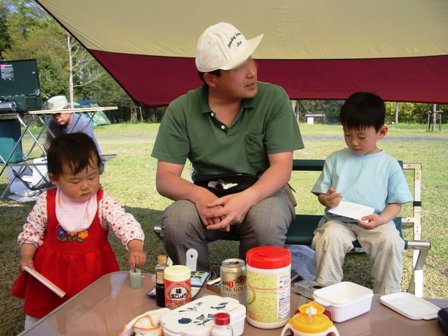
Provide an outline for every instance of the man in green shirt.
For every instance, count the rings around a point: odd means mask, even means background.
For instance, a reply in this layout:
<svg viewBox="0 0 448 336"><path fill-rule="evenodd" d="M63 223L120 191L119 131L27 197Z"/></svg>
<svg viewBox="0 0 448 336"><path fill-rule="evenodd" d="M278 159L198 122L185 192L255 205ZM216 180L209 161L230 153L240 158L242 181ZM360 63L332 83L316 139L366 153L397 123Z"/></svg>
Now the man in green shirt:
<svg viewBox="0 0 448 336"><path fill-rule="evenodd" d="M198 270L209 270L208 242L223 238L227 235L238 235L240 240L240 258L244 259L247 251L253 247L265 245L283 246L287 230L295 215L295 202L287 182L291 176L293 150L303 148L300 132L286 92L278 86L257 81L257 66L251 56L264 35L247 40L239 30L230 24L222 22L207 28L198 40L196 60L196 67L205 85L174 100L169 106L161 123L152 155L158 159L156 182L159 193L175 201L163 214L161 234L166 251L175 264L185 264L186 258L185 253L190 247L198 250ZM219 197L209 189L195 184L202 175L244 173L258 176L258 180L243 191ZM191 162L193 170L191 177L193 182L181 176L187 159Z"/></svg>

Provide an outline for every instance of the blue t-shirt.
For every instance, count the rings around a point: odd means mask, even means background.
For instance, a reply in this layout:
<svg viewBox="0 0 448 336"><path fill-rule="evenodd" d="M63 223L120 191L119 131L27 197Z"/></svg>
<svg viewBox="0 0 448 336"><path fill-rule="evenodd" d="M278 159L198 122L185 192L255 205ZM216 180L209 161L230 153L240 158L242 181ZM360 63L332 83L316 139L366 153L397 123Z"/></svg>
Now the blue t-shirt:
<svg viewBox="0 0 448 336"><path fill-rule="evenodd" d="M348 148L334 152L326 159L323 170L312 190L315 195L326 193L330 187L335 188L337 192L342 194L343 200L364 205L370 207L374 208L376 213L382 213L385 208L388 204L397 203L402 204L412 201L413 197L411 193L402 169L397 160L383 151L377 153L366 155L356 155ZM356 220L332 214L328 212L329 208L326 207L324 221L336 219L346 222L356 222Z"/></svg>

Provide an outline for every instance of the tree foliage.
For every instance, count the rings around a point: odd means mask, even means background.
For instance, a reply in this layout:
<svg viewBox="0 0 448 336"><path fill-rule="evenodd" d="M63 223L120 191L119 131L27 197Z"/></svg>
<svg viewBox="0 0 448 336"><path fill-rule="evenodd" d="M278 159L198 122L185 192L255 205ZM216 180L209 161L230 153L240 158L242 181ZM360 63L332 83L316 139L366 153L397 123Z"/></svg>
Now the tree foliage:
<svg viewBox="0 0 448 336"><path fill-rule="evenodd" d="M309 113L313 114L320 113L318 114L325 113L327 122L333 123L338 121L340 109L344 101L336 100L297 100L296 112L302 120L306 119L305 115Z"/></svg>
<svg viewBox="0 0 448 336"><path fill-rule="evenodd" d="M433 104L423 103L415 103L400 102L398 105L398 123L427 123L428 117L428 112L433 110L434 107ZM391 123L395 122L395 115L396 103L387 102L386 105L386 122ZM448 119L447 115L448 111L448 106L445 104L436 105L437 112L438 110L445 111L445 116L442 112L442 116L445 123Z"/></svg>
<svg viewBox="0 0 448 336"><path fill-rule="evenodd" d="M3 59L3 55L2 57L3 52L11 47L11 37L9 33L7 22L7 17L8 11L6 3L2 2L0 2L0 59Z"/></svg>
<svg viewBox="0 0 448 336"><path fill-rule="evenodd" d="M0 31L3 42L3 36L10 36L11 43L5 46L5 50L2 54L5 60L37 59L42 96L45 100L56 95L64 95L68 98L70 97L69 86L70 70L73 76L74 100L86 99L97 100L102 106L115 105L130 107L136 105L115 81L102 67L75 39L71 38L70 49L68 51L67 38L67 32L56 22L38 5L34 1L14 0L9 0L7 4L0 8L0 16L4 7L4 11L8 29L4 32ZM72 57L72 67L69 66L69 53Z"/></svg>
<svg viewBox="0 0 448 336"><path fill-rule="evenodd" d="M305 114L310 113L325 113L327 122L332 123L338 122L339 118L339 113L344 101L338 100L298 100L296 107L296 113L302 121L306 120ZM398 123L427 123L428 117L428 111L433 111L433 104L423 103L416 103L398 102ZM395 123L395 118L397 102L386 102L386 123L389 124ZM446 123L448 120L448 105L443 104L435 106L438 111L445 111L442 115L442 122Z"/></svg>
<svg viewBox="0 0 448 336"><path fill-rule="evenodd" d="M133 114L131 120L135 118L138 110L146 120L158 121L163 113L164 108L148 109L139 110L132 100L117 83L87 51L72 37L67 44L67 32L54 20L34 1L18 0L1 0L0 5L0 57L6 60L37 59L42 96L45 100L56 95L64 95L70 100L70 91L69 78L72 73L73 92L74 100L87 99L94 100L103 106L117 105L129 115ZM339 111L344 101L328 100L299 100L295 106L297 115L304 121L306 113L325 113L328 122L338 122ZM398 103L398 123L427 123L428 111L433 109L432 104ZM391 102L386 104L387 110L386 123L395 122L396 114L396 103ZM448 105L438 105L437 109L448 110ZM445 123L448 119L448 112L444 112L443 117ZM125 118L120 115L120 120L130 120Z"/></svg>

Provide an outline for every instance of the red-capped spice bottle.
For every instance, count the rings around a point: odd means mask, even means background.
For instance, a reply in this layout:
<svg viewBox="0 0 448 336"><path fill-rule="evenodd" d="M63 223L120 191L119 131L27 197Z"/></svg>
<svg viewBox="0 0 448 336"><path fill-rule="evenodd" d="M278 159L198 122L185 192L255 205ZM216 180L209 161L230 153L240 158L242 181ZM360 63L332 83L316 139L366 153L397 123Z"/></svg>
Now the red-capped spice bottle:
<svg viewBox="0 0 448 336"><path fill-rule="evenodd" d="M233 332L232 328L230 324L230 315L227 313L222 312L224 313L218 313L214 315L214 321L215 325L213 327L211 331L211 336L233 336Z"/></svg>

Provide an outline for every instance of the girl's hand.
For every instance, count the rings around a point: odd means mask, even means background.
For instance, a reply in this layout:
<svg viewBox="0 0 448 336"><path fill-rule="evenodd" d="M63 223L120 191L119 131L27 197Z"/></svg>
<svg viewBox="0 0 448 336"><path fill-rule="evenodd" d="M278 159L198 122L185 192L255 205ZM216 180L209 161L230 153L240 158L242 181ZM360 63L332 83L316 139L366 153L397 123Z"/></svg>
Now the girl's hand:
<svg viewBox="0 0 448 336"><path fill-rule="evenodd" d="M139 268L144 265L145 261L146 261L146 255L144 251L143 250L143 245L142 241L138 240L133 240L128 243L128 261L131 269Z"/></svg>
<svg viewBox="0 0 448 336"><path fill-rule="evenodd" d="M33 258L37 249L33 244L25 243L24 242L21 246L21 253L20 251L21 257L19 266L19 270L22 271L24 270L23 267L26 266L32 269L34 269L34 267Z"/></svg>
<svg viewBox="0 0 448 336"><path fill-rule="evenodd" d="M129 250L128 255L128 259L130 267L130 269L141 268L145 263L146 259L146 255L144 251L133 251Z"/></svg>
<svg viewBox="0 0 448 336"><path fill-rule="evenodd" d="M30 268L30 269L34 269L33 258L31 257L22 257L19 265L19 269L20 271L24 271L24 267L26 266Z"/></svg>

